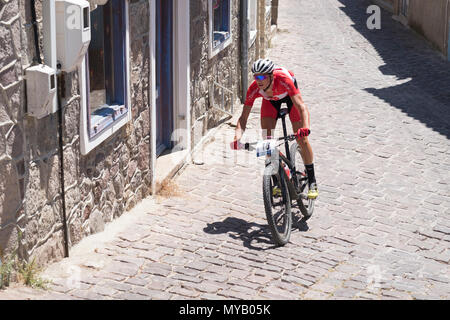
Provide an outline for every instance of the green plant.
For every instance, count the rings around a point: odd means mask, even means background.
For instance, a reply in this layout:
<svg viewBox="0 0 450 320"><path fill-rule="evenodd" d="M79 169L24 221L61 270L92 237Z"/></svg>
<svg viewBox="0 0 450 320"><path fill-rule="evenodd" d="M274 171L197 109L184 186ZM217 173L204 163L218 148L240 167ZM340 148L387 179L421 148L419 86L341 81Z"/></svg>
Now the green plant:
<svg viewBox="0 0 450 320"><path fill-rule="evenodd" d="M0 289L2 289L10 285L11 275L13 273L15 264L15 251L11 254L5 255L4 256L0 248Z"/></svg>
<svg viewBox="0 0 450 320"><path fill-rule="evenodd" d="M35 288L48 289L47 285L52 282L41 278L37 275L41 272L41 268L38 267L34 257L31 262L21 261L18 259L17 254L18 248L16 248L10 253L6 255L0 247L0 289L7 287L11 281L12 275L14 275L15 281L20 281L24 284L31 287ZM19 231L18 236L18 243L20 243L22 236L22 232Z"/></svg>
<svg viewBox="0 0 450 320"><path fill-rule="evenodd" d="M36 264L35 258L29 263L25 262L19 263L18 268L18 275L20 280L26 285L35 288L47 289L47 285L51 282L50 281L40 278L38 275L41 270Z"/></svg>

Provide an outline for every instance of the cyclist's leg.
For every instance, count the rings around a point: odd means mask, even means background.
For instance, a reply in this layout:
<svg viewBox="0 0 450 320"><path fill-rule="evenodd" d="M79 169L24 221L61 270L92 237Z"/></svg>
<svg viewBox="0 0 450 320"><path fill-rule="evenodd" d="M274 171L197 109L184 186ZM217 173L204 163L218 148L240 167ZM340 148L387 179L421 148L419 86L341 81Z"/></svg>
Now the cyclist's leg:
<svg viewBox="0 0 450 320"><path fill-rule="evenodd" d="M312 164L314 159L313 158L313 153L312 148L309 142L308 137L304 137L300 138L296 138L297 142L301 149L301 154L303 161L305 165ZM303 127L303 123L301 121L297 121L293 122L291 121L294 133L298 131L299 129Z"/></svg>
<svg viewBox="0 0 450 320"><path fill-rule="evenodd" d="M267 117L261 117L261 123L262 133L263 139L267 139L267 136L271 136L274 132L275 126L276 128L276 123L277 119L269 116L265 116ZM277 180L275 176L273 177L274 185L272 191L274 193L272 193L274 197L281 196L281 189L275 184L277 184Z"/></svg>
<svg viewBox="0 0 450 320"><path fill-rule="evenodd" d="M297 142L301 149L301 154L304 164L308 165L313 163L313 152L307 136L302 138L296 138ZM292 101L288 101L288 106L290 110L289 116L292 126L294 134L301 128L304 127L303 121L299 112L298 109L292 106Z"/></svg>
<svg viewBox="0 0 450 320"><path fill-rule="evenodd" d="M261 110L261 126L263 139L267 139L268 136L272 136L274 132L276 126L278 111L269 101L263 99ZM273 182L272 194L275 198L281 196L281 189L277 185L277 180L275 176L272 176Z"/></svg>
<svg viewBox="0 0 450 320"><path fill-rule="evenodd" d="M301 138L297 138L297 142L300 147L300 151L307 174L308 178L309 189L308 196L309 198L313 199L317 198L318 194L317 185L315 177L314 167L313 160L313 153L312 148L309 142L308 137L303 137ZM294 132L303 127L303 121L292 121L297 119L295 117L291 117L291 122Z"/></svg>
<svg viewBox="0 0 450 320"><path fill-rule="evenodd" d="M266 139L267 136L272 136L274 130L276 126L277 116L278 112L276 108L268 101L264 99L263 100L261 108L261 126L263 139Z"/></svg>

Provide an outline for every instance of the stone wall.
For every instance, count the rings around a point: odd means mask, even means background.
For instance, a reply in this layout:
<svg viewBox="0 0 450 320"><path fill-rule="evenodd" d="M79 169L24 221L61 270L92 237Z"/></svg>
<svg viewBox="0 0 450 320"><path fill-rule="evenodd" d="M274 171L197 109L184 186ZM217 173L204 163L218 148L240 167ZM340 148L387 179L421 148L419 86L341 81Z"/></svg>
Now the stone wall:
<svg viewBox="0 0 450 320"><path fill-rule="evenodd" d="M257 23L258 27L258 33L253 43L250 43L247 54L248 56L248 85L250 86L251 82L254 80L251 71L252 66L255 61L260 58L266 58L266 50L270 45L272 35L271 31L273 15L277 15L277 11L273 12L272 7L269 6L273 3L269 0L260 0L258 10L258 18L261 23ZM277 5L273 10L278 10ZM245 97L242 98L245 100Z"/></svg>
<svg viewBox="0 0 450 320"><path fill-rule="evenodd" d="M28 124L24 113L25 103L25 88L23 66L29 65L32 60L32 50L26 49L32 41L32 29L23 27L29 15L29 8L24 8L24 1L12 0L8 2L0 1L0 8L0 250L5 253L19 247L18 239L19 233L26 223L26 210L37 212L39 203L32 208L24 203L25 196L30 193L28 186L34 184L39 187L48 184L48 180L54 178L50 168L56 160L52 155L52 145L44 149L42 140L33 150L33 154L39 152L47 154L47 162L42 169L42 178L30 182L31 176L36 174L36 170L30 168L33 164L31 151L27 144L30 135L26 131ZM46 215L53 210L53 206L57 205L53 188L46 193L33 194L33 196L47 199L52 198L46 208L38 208L46 211ZM46 123L41 123L39 128L52 125ZM46 141L53 139L47 136ZM33 226L37 232L37 225Z"/></svg>
<svg viewBox="0 0 450 320"><path fill-rule="evenodd" d="M208 7L208 0L190 1L191 31L191 106L192 110L191 117L192 128L191 135L191 146L195 147L208 130L220 124L223 119L228 117L226 113L221 112L218 108L223 108L230 113L232 105L235 111L243 107L239 101L242 97L241 68L240 52L241 41L240 18L241 20L240 1L232 1L232 43L210 59L208 55L209 42ZM248 47L248 84L252 82L251 67L254 61L265 54L265 49L270 45L272 13L270 8L271 0L258 0L258 12L261 16L258 26L258 35L255 42ZM220 88L212 85L214 81L234 92L234 100L232 101L231 95L224 95L224 102L222 106L222 92ZM215 104L211 106L212 96Z"/></svg>
<svg viewBox="0 0 450 320"><path fill-rule="evenodd" d="M266 5L263 11L263 28L260 32L262 36L262 42L260 45L263 49L262 53L260 57L262 58L266 56L267 49L270 45L271 38L272 36L271 31L272 13L270 5L269 6L270 2L266 0Z"/></svg>
<svg viewBox="0 0 450 320"><path fill-rule="evenodd" d="M191 137L191 147L195 147L208 130L216 126L222 120L228 116L210 105L210 95L213 95L218 107L222 100L222 91L216 86L213 91L212 85L214 81L234 92L234 101L232 101L231 95L224 95L224 109L229 112L232 106L237 107L235 102L240 96L241 85L240 48L240 1L232 1L232 43L216 55L210 59L208 56L209 45L208 4L208 0L198 0L190 2L190 10L191 24L190 28L191 40L191 68L191 122L192 126Z"/></svg>
<svg viewBox="0 0 450 320"><path fill-rule="evenodd" d="M57 112L39 120L26 114L25 70L37 61L30 2L25 0L0 0L0 250L4 253L18 249L19 257L25 260L36 258L39 265L44 265L64 257L63 198L60 167L59 120ZM149 53L149 35L150 31L148 0L129 0L130 68L130 85L132 120L89 153L83 156L80 151L80 110L84 93L80 91L80 80L77 72L61 74L62 94L63 155L64 167L63 177L69 248L89 234L101 231L107 223L131 208L150 193L152 176L150 133L151 69ZM241 95L240 36L240 1L232 1L232 44L213 57L208 57L208 0L190 1L191 67L191 93L192 148L196 146L210 129L222 122L228 115L218 109L223 107L226 112L241 107L238 101ZM42 0L36 0L39 51L42 59ZM256 41L249 49L249 81L251 64L258 56ZM225 92L222 106L221 88L213 86L213 81L232 91L233 95ZM268 46L263 34L261 46ZM211 105L212 96L217 104Z"/></svg>
<svg viewBox="0 0 450 320"><path fill-rule="evenodd" d="M418 0L410 0L409 5L408 24L415 30L430 41L435 47L445 55L447 54L447 45L448 39L447 35L449 15L447 10L450 6L450 0L434 0L430 2Z"/></svg>
<svg viewBox="0 0 450 320"><path fill-rule="evenodd" d="M25 115L26 103L24 71L35 59L34 37L31 24L30 1L14 0L7 2L0 0L0 121L0 242L0 248L6 252L18 247L21 258L26 259L36 257L39 264L45 264L61 258L64 253L64 244L62 218L62 206L58 133L58 115L53 114L39 120ZM105 224L132 207L149 193L152 178L150 168L150 112L149 107L150 77L148 0L129 0L130 28L130 55L132 120L86 156L80 154L80 109L82 97L77 72L63 74L65 95L62 99L63 112L64 178L69 239L70 247L87 235L103 230ZM42 46L42 26L41 1L36 1L37 17L39 22L40 42ZM17 241L20 231L21 241Z"/></svg>

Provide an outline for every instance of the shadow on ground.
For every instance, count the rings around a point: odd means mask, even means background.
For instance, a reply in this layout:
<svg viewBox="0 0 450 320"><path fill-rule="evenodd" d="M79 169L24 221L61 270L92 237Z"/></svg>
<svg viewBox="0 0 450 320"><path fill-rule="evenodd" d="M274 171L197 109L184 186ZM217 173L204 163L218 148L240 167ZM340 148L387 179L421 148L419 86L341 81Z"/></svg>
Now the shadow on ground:
<svg viewBox="0 0 450 320"><path fill-rule="evenodd" d="M432 45L411 30L392 19L392 14L382 9L381 30L369 30L366 23L369 16L366 12L367 7L371 4L369 1L339 0L345 7L340 8L354 23L353 28L368 40L386 64L379 68L383 74L395 76L399 79L411 79L399 85L385 88L365 88L366 91L390 104L450 139L450 62L446 61L440 53L432 47Z"/></svg>
<svg viewBox="0 0 450 320"><path fill-rule="evenodd" d="M242 241L244 246L250 249L259 251L273 249L278 247L272 240L270 229L267 224L260 224L253 222L249 222L242 219L232 217L228 217L224 220L219 222L210 223L202 230L206 233L211 234L228 234L233 239L237 239ZM297 230L304 232L308 231L309 228L305 220L301 219L295 214L293 214L293 233Z"/></svg>

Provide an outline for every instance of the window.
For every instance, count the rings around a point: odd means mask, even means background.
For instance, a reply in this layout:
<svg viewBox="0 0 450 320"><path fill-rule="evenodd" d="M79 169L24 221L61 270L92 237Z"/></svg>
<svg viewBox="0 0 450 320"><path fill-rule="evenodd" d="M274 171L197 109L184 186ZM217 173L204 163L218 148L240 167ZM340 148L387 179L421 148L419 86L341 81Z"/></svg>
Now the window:
<svg viewBox="0 0 450 320"><path fill-rule="evenodd" d="M120 0L108 0L105 5L98 5L90 12L88 22L91 28L91 41L86 55L78 72L80 81L81 102L80 131L80 142L81 152L84 156L131 120L130 93L130 85L128 79L130 79L129 58L128 1Z"/></svg>
<svg viewBox="0 0 450 320"><path fill-rule="evenodd" d="M257 32L257 0L249 0L248 5L248 11L249 31L249 46L251 46L254 42L256 38Z"/></svg>
<svg viewBox="0 0 450 320"><path fill-rule="evenodd" d="M55 89L55 81L56 83L55 78L55 74L52 74L50 77L50 89L53 89L51 90Z"/></svg>
<svg viewBox="0 0 450 320"><path fill-rule="evenodd" d="M89 7L85 7L83 10L83 25L84 29L90 28L89 27L90 17L89 12L90 14Z"/></svg>
<svg viewBox="0 0 450 320"><path fill-rule="evenodd" d="M128 109L126 101L127 94L125 65L126 61L125 48L125 14L124 2L120 0L110 0L104 5L100 5L91 12L91 40L88 51L86 64L88 79L87 84L88 110L88 125L89 137L92 138L99 134L120 118L126 116Z"/></svg>
<svg viewBox="0 0 450 320"><path fill-rule="evenodd" d="M210 39L210 57L215 55L226 47L231 43L231 0L209 0L209 17Z"/></svg>

